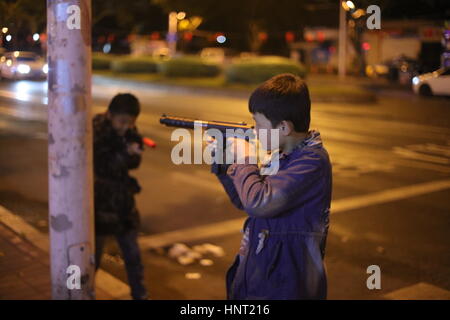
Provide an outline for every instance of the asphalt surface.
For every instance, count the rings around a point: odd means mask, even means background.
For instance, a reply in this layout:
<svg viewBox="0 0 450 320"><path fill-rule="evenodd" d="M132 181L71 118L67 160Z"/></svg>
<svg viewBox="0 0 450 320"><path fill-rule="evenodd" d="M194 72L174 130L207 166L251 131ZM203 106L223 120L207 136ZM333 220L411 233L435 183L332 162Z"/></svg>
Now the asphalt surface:
<svg viewBox="0 0 450 320"><path fill-rule="evenodd" d="M450 223L449 196L450 182L450 98L421 98L404 91L386 90L380 92L377 103L358 104L314 103L312 109L312 127L319 130L332 159L334 172L332 213L326 260L329 279L329 299L383 299L386 294L421 282L450 291L450 256L448 230ZM120 92L134 92L141 101L143 110L138 122L141 132L158 143L157 149L146 149L142 166L134 172L144 189L137 199L142 218L142 239L167 238L167 232L180 231L179 241L189 245L212 243L223 248L226 255L220 258L208 255L215 265L206 267L199 264L183 266L167 257L167 249L155 250L142 247L148 285L153 299L225 299L223 279L228 266L234 258L240 240L239 219L246 217L231 205L206 165L174 165L169 157L176 142L170 140L172 130L159 125L159 118L162 113L210 120L251 121L245 98L210 95L189 90L180 90L95 77L93 91L94 113L103 111L114 94ZM0 204L23 217L43 232L47 232L47 144L45 82L20 81L0 83ZM126 278L116 245L112 242L103 261L104 268L126 282ZM382 290L369 290L366 285L369 265L377 265L381 268ZM234 221L232 231L219 230L222 222ZM198 280L187 279L185 274L193 272L202 275ZM217 235L211 235L212 226L218 228Z"/></svg>

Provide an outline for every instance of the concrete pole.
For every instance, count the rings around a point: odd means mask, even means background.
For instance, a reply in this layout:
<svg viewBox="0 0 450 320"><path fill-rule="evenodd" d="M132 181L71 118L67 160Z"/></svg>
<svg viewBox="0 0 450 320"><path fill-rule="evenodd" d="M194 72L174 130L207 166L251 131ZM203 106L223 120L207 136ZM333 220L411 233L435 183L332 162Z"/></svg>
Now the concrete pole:
<svg viewBox="0 0 450 320"><path fill-rule="evenodd" d="M48 88L48 112L49 200L49 219L52 298L60 300L80 300L95 299L94 282L95 271L94 262L94 243L92 142L91 101L91 0L47 0L48 60L49 69Z"/></svg>
<svg viewBox="0 0 450 320"><path fill-rule="evenodd" d="M342 5L342 1L339 0L339 10L340 14L339 15L339 38L338 61L338 73L341 80L345 78L346 74L346 65L347 61L346 60L347 38L347 29L346 12Z"/></svg>

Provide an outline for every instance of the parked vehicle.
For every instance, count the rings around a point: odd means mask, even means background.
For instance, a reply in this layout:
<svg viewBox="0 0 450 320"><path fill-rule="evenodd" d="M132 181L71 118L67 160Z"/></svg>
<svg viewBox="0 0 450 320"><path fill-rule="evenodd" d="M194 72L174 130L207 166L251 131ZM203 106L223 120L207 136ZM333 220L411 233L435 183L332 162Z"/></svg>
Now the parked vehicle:
<svg viewBox="0 0 450 320"><path fill-rule="evenodd" d="M410 58L406 56L402 55L394 59L389 60L379 64L368 65L366 68L366 72L367 76L373 78L384 77L388 79L393 82L398 82L401 84L410 84L412 78L416 75L420 73L420 66L417 60Z"/></svg>
<svg viewBox="0 0 450 320"><path fill-rule="evenodd" d="M450 68L442 68L430 73L426 73L419 76L415 76L412 80L414 93L426 96L437 95L450 95Z"/></svg>
<svg viewBox="0 0 450 320"><path fill-rule="evenodd" d="M23 79L42 79L47 77L48 71L48 66L43 58L32 52L20 51L6 52L0 59L0 77L14 80Z"/></svg>

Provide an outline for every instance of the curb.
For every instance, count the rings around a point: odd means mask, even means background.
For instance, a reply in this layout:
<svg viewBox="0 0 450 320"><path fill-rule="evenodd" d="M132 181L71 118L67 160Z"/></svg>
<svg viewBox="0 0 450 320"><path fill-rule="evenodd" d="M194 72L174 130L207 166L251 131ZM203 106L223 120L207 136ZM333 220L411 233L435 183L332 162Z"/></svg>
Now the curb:
<svg viewBox="0 0 450 320"><path fill-rule="evenodd" d="M24 238L38 248L47 253L49 253L49 240L47 236L30 225L19 216L14 214L2 206L0 204L0 223L2 223L8 227L20 236ZM96 288L97 288L105 292L115 300L130 300L130 290L127 284L118 279L102 269L98 269L96 274L95 281Z"/></svg>

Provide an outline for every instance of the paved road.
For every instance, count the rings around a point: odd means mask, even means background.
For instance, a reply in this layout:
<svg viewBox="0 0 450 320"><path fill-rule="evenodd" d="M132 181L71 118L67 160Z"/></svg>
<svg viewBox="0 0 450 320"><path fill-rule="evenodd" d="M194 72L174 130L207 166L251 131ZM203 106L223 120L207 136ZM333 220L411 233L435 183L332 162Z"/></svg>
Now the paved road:
<svg viewBox="0 0 450 320"><path fill-rule="evenodd" d="M327 263L330 281L330 298L382 298L389 293L404 295L425 291L441 296L450 289L450 257L448 232L450 213L448 200L450 185L450 100L443 98L423 99L404 92L398 95L390 93L379 97L379 102L371 104L323 104L313 102L312 127L320 130L333 162L334 182L331 228L327 251ZM173 165L169 155L175 143L170 141L171 129L160 126L158 120L162 113L207 119L251 122L245 98L216 96L99 78L94 79L94 112L101 112L115 93L131 91L140 98L144 110L138 122L141 131L158 142L158 149L146 151L142 167L135 172L145 190L137 197L143 224L141 239L149 284L156 299L173 298L223 298L223 275L234 254L240 238L239 230L243 214L231 206L206 165ZM0 82L0 204L20 214L43 231L47 231L46 95L44 82ZM215 265L211 267L178 265L163 254L148 248L156 244L167 245L177 241L193 244L211 242L225 248L225 258L214 258ZM382 290L368 290L366 286L366 268L371 265L379 265L382 273ZM126 279L120 261L115 255L116 247L111 245L103 266L120 278ZM201 280L186 280L185 272L201 272ZM395 291L413 285L400 293ZM417 283L425 283L426 290Z"/></svg>

